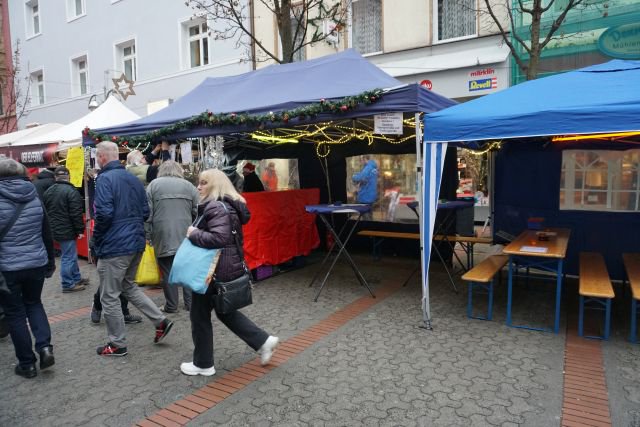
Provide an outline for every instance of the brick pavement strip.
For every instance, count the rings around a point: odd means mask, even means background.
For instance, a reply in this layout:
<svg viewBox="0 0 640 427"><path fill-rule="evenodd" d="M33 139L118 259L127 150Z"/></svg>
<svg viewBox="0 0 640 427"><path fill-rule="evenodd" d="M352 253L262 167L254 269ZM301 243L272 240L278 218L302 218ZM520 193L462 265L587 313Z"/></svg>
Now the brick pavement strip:
<svg viewBox="0 0 640 427"><path fill-rule="evenodd" d="M314 341L309 340L306 345L296 344L289 345L289 340L283 342L278 348L272 357L270 365L265 367L260 367L264 374L268 373L271 366L278 365L284 363L327 335L334 332L339 328L358 315L370 308L373 304L369 303L369 297L364 297L349 305L350 315L336 318L332 315L309 328L299 335L304 336L309 332L313 333L320 332L314 336L318 339ZM226 376L213 381L204 387L218 391L226 392L226 398L243 389L245 384L237 383L227 378L228 375L243 374L239 367ZM174 403L181 406L185 406L197 412L203 412L219 402L209 405L195 394L187 396L182 400ZM170 417L166 417L167 409L162 409L146 419L142 421L153 420L155 416L161 416L178 421ZM257 358L244 365L252 369L256 368ZM375 299L376 304L382 301L392 293L390 292L385 292L383 297ZM387 286L395 291L399 288L399 283ZM195 405L195 408L184 404L185 400ZM191 419L185 418L182 426ZM136 425L142 426L141 421ZM295 336L291 340L295 343ZM198 404L200 400L201 405Z"/></svg>
<svg viewBox="0 0 640 427"><path fill-rule="evenodd" d="M564 362L565 361L562 414L561 425L569 427L574 425L595 426L611 426L611 420L609 407L608 390L605 379L601 342L578 337L574 324L576 320L575 310L573 310L569 319L570 323L567 333Z"/></svg>

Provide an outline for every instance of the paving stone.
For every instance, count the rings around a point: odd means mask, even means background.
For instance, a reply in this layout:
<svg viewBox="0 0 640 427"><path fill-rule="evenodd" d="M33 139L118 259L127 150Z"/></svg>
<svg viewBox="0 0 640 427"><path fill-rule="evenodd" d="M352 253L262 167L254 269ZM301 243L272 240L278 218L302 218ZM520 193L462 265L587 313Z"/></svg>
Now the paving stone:
<svg viewBox="0 0 640 427"><path fill-rule="evenodd" d="M565 336L505 327L506 290L504 285L496 287L494 321L486 322L466 319L466 292L454 294L443 271L435 263L431 272L433 331L421 330L420 287L417 279L375 304L331 333L310 334L296 342L305 349L274 369L259 374L256 365L238 376L254 380L191 420L187 425L272 426L458 426L551 426L560 424ZM170 317L177 323L163 345L153 345L153 325L146 319L139 325L127 325L129 356L109 359L97 357L94 347L106 341L105 324L91 325L86 309L52 325L56 365L29 382L12 374L15 358L9 341L0 342L0 425L15 426L50 425L131 425L177 402L257 357L252 350L214 319L215 366L218 373L212 378L183 376L179 371L179 363L192 360L192 347L188 314L182 311ZM319 266L315 264L258 283L254 291L254 304L243 311L259 325L284 340L294 337L356 300L368 295L346 263L339 263L317 302L312 302L316 289L307 286ZM609 390L613 425L640 425L640 347L627 344L624 333L617 333L603 347L606 377ZM93 265L82 264L81 271L95 283L84 292L62 295L57 276L47 281L42 299L50 316L89 307L98 282ZM390 283L402 283L414 267L415 261L391 258L374 262L367 256L355 256L366 277L374 277L373 288L377 293ZM554 314L549 292L531 292L518 288L514 301L514 319L521 323L551 324ZM614 318L614 330L627 330L624 314ZM159 306L164 302L161 292L150 296Z"/></svg>

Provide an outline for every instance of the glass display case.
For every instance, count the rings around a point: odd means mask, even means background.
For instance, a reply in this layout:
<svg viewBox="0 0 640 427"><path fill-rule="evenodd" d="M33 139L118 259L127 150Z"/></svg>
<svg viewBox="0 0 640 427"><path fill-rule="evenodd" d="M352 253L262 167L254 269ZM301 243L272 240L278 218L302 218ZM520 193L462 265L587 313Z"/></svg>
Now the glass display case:
<svg viewBox="0 0 640 427"><path fill-rule="evenodd" d="M383 154L381 155L367 155L353 156L346 159L347 183L347 203L371 203L373 208L370 220L391 222L418 223L418 217L406 204L416 199L417 187L416 154L407 154L391 155Z"/></svg>

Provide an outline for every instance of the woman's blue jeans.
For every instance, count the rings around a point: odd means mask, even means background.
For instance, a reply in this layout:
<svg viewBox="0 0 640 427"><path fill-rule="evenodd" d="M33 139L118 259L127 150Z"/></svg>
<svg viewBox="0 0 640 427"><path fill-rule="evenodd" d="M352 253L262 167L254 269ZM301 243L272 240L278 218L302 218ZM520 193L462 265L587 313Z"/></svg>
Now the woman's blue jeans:
<svg viewBox="0 0 640 427"><path fill-rule="evenodd" d="M38 352L44 348L51 345L51 332L47 316L41 301L41 295L45 277L45 267L22 270L3 273L12 294L7 295L3 294L0 297L0 304L4 309L6 321L9 327L10 334L20 366L24 367L34 364L37 360L33 350L31 336L32 332L35 339L35 348Z"/></svg>

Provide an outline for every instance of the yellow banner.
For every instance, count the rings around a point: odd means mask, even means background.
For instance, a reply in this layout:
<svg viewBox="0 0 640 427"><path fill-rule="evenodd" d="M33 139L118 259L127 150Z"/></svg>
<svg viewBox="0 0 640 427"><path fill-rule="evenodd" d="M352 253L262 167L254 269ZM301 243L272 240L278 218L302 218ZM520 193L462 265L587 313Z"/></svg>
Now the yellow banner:
<svg viewBox="0 0 640 427"><path fill-rule="evenodd" d="M76 187L82 187L83 178L84 170L84 152L82 147L75 147L69 149L67 154L66 165L70 172L70 182Z"/></svg>

